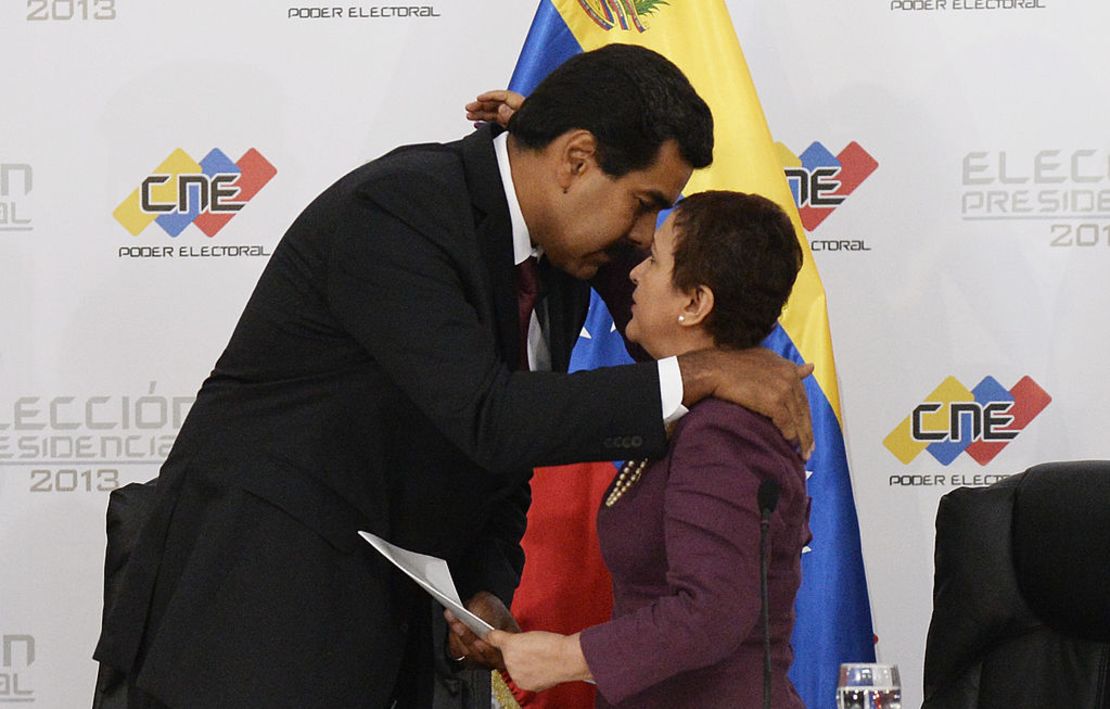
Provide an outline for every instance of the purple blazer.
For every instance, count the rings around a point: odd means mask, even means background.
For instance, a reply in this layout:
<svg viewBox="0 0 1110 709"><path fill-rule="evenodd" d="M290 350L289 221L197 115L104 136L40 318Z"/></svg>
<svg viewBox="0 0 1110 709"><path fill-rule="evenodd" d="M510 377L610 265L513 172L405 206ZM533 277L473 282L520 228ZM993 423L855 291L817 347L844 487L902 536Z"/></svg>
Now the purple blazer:
<svg viewBox="0 0 1110 709"><path fill-rule="evenodd" d="M646 468L640 480L610 508L602 506L597 519L603 556L613 577L614 619L581 632L581 646L599 690L597 706L673 709L680 707L759 707L762 702L762 633L760 623L758 487L763 479L774 479L781 487L781 496L770 526L769 598L772 653L772 705L778 709L805 708L786 675L793 658L790 638L794 620L793 602L801 580L800 556L810 537L803 461L768 420L738 406L711 398L698 404L677 424L667 455Z"/></svg>

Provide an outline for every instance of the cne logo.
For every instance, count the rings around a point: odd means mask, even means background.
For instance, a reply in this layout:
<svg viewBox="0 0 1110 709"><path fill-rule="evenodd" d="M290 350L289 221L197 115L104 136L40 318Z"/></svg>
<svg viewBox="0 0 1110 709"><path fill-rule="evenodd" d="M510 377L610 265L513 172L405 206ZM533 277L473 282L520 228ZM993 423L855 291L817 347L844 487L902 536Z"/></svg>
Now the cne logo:
<svg viewBox="0 0 1110 709"><path fill-rule="evenodd" d="M33 703L35 699L35 691L27 684L26 671L35 661L35 637L24 634L5 634L0 637L0 703Z"/></svg>
<svg viewBox="0 0 1110 709"><path fill-rule="evenodd" d="M0 163L0 232L15 231L33 231L33 225L27 209L27 199L33 188L34 181L32 165L22 163Z"/></svg>
<svg viewBox="0 0 1110 709"><path fill-rule="evenodd" d="M581 8L589 17L592 21L604 30L609 31L619 25L620 29L627 31L634 29L638 32L642 33L649 29L642 22L643 18L658 11L660 5L670 5L666 0L577 0Z"/></svg>
<svg viewBox="0 0 1110 709"><path fill-rule="evenodd" d="M982 466L986 465L1045 409L1052 399L1030 376L1023 376L1009 391L989 375L970 390L950 375L884 439L883 444L904 464L909 464L925 449L941 464L947 466L964 451Z"/></svg>
<svg viewBox="0 0 1110 709"><path fill-rule="evenodd" d="M118 205L113 214L116 220L134 236L138 236L154 221L171 237L177 238L188 225L193 224L208 237L213 237L276 175L277 170L258 150L251 148L235 163L219 149L212 149L199 163L178 147L141 182L139 187Z"/></svg>
<svg viewBox="0 0 1110 709"><path fill-rule="evenodd" d="M820 142L814 142L797 156L781 143L775 143L804 228L808 231L813 231L864 181L877 169L879 163L856 142L852 141L835 156Z"/></svg>

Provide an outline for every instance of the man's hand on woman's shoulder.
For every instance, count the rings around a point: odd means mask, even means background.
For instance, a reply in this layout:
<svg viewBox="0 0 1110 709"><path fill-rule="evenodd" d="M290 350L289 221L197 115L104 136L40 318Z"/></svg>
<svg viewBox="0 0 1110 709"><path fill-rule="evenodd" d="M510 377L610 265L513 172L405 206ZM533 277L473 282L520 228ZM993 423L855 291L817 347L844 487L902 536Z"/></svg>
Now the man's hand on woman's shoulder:
<svg viewBox="0 0 1110 709"><path fill-rule="evenodd" d="M683 382L683 404L690 406L704 398L712 396L738 404L769 418L788 440L796 444L805 459L812 453L814 440L808 400L803 382L813 371L813 364L798 365L762 347L740 350L708 349L680 355L678 360Z"/></svg>

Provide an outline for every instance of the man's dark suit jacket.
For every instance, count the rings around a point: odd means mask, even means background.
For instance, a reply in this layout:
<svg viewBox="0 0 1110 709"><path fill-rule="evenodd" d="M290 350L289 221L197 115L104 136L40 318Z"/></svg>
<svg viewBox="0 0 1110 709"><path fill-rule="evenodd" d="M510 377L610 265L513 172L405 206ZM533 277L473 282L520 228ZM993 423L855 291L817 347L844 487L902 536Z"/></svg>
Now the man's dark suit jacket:
<svg viewBox="0 0 1110 709"><path fill-rule="evenodd" d="M355 534L364 528L401 546L449 559L463 598L485 588L509 603L524 561L519 545L529 498L526 484L532 466L661 454L665 447L657 370L653 362L578 374L513 372L519 348L510 221L488 127L457 143L406 147L355 170L323 193L300 215L276 249L225 351L201 390L160 476L155 507L138 540L117 600L107 611L96 659L129 673L145 691L173 707L386 707L399 677L412 676L401 661L427 599ZM588 285L555 271L548 278L549 335L555 368L564 371L586 313Z"/></svg>

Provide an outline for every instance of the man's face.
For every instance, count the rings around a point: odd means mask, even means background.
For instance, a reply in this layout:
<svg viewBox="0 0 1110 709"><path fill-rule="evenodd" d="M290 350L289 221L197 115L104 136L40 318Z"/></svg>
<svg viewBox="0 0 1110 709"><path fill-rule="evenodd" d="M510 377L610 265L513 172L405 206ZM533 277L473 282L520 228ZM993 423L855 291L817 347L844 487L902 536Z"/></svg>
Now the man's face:
<svg viewBox="0 0 1110 709"><path fill-rule="evenodd" d="M658 213L674 204L692 173L692 168L681 156L676 141L670 140L661 145L654 164L645 169L631 172L617 178L605 174L592 156L573 165L565 189L555 193L541 234L535 234L547 257L556 267L579 279L591 279L600 267L610 260L610 249L622 242L631 243L644 250L650 247Z"/></svg>

